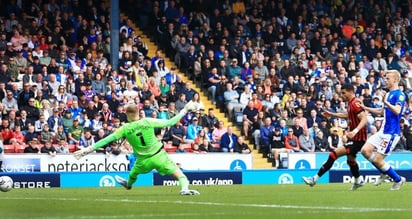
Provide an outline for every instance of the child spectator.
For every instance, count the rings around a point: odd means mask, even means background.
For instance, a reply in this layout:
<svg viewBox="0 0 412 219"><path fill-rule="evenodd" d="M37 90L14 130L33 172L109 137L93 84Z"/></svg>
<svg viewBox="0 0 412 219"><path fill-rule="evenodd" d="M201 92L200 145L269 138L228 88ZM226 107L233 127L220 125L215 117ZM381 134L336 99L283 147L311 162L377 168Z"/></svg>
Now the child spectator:
<svg viewBox="0 0 412 219"><path fill-rule="evenodd" d="M56 156L56 150L52 144L53 143L49 140L47 140L44 145L41 149L41 153L44 153L49 155L53 157Z"/></svg>

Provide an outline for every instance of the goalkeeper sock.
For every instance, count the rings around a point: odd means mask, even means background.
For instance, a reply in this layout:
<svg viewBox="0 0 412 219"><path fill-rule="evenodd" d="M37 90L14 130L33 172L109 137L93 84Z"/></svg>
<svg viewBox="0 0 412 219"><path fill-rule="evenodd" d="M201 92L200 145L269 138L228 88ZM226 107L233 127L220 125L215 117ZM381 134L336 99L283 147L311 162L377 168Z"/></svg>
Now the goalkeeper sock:
<svg viewBox="0 0 412 219"><path fill-rule="evenodd" d="M185 175L181 175L183 176L178 177L179 185L181 188L181 190L188 190L189 184L189 182L186 176Z"/></svg>
<svg viewBox="0 0 412 219"><path fill-rule="evenodd" d="M137 180L137 176L136 178L132 178L130 175L128 181L128 186L132 186L136 181Z"/></svg>

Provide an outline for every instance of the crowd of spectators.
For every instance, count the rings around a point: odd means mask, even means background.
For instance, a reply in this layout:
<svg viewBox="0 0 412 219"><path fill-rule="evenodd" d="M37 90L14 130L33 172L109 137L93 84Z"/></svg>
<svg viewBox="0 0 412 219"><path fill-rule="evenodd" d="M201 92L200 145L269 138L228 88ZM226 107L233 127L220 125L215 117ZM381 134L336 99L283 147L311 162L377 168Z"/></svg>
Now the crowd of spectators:
<svg viewBox="0 0 412 219"><path fill-rule="evenodd" d="M124 109L125 104L137 104L141 110L140 117L149 117L167 119L177 114L189 100L199 101L199 94L192 88L190 81L184 82L175 67L167 66L164 58L159 49L154 57L149 57L147 45L142 41L142 37L136 35L131 19L122 20L120 30L119 53L113 54L119 58L119 67L114 69L110 63L110 36L109 9L106 1L50 1L18 1L2 2L0 13L0 105L1 124L0 129L1 142L9 152L44 153L54 156L58 153L69 153L83 147L89 147L115 130L127 121ZM187 115L176 127L181 124L181 130L173 127L169 130L157 130L159 136L166 144L171 143L176 146L187 142L195 148L188 150L200 153L221 151L219 142L201 138L200 130L212 127L219 121L213 114L213 109L209 109L209 115L201 115L200 111ZM105 147L101 152L108 154L132 153L130 145L123 139ZM240 137L239 141L230 142L230 152L251 153ZM188 148L178 148L177 152L185 152ZM211 136L208 131L206 137Z"/></svg>
<svg viewBox="0 0 412 219"><path fill-rule="evenodd" d="M189 115L169 130L157 130L160 138L175 145L183 142L193 145L192 152L216 151L250 153L243 139L251 139L263 154L276 155L284 149L289 152L328 151L342 143L346 126L346 120L322 118L322 110L345 112L346 107L340 96L340 86L345 83L352 83L356 88L356 94L368 106L382 106L380 91L385 88L384 73L386 69L397 69L402 75L401 88L408 96L412 88L412 58L410 54L412 7L410 1L369 1L341 0L333 1L229 0L206 1L196 0L120 1L121 9L131 16L120 23L120 53L110 54L110 36L109 7L106 1L51 0L29 1L15 1L1 2L0 43L0 61L1 135L5 144L45 144L50 141L57 151L64 151L58 145L74 144L78 147L86 147L110 133L126 121L123 106L129 102L141 106L141 116L167 119L173 116L190 100L199 101L199 95L192 87L194 82L200 84L217 108L227 113L229 119L238 123L242 130L241 136L234 136L231 126L226 127L213 114L213 109L204 109ZM398 150L409 150L412 140L409 103L403 113L403 135ZM133 22L148 33L161 49L151 58L146 44L133 28ZM368 129L371 134L380 128L380 117L369 115ZM111 55L119 57L119 67L114 69L109 62ZM185 81L177 74L179 70L188 74L193 81ZM166 65L165 58L171 58L179 69ZM109 144L106 153L116 151ZM178 148L177 152L184 152L186 148ZM124 147L123 151L130 152L130 147Z"/></svg>
<svg viewBox="0 0 412 219"><path fill-rule="evenodd" d="M412 87L412 61L410 44L412 39L412 3L408 1L363 1L349 0L327 1L297 1L267 0L260 1L242 0L203 1L199 0L163 1L145 2L130 9L140 11L136 18L140 21L141 27L151 34L154 39L181 70L200 83L211 100L217 107L226 112L229 118L241 126L243 136L252 140L264 154L286 148L288 152L329 151L342 144L347 126L347 121L335 118L323 118L321 114L323 110L338 112L346 112L346 106L340 96L340 85L350 83L356 86L356 96L362 99L366 106L382 107L381 90L385 89L384 70L397 69L403 77L399 85L408 97L408 103L403 112L402 139L395 150L400 151L411 150L412 137L410 96ZM381 117L369 114L368 133L373 133L381 127ZM279 135L281 136L280 145L276 144ZM296 138L288 137L291 132Z"/></svg>

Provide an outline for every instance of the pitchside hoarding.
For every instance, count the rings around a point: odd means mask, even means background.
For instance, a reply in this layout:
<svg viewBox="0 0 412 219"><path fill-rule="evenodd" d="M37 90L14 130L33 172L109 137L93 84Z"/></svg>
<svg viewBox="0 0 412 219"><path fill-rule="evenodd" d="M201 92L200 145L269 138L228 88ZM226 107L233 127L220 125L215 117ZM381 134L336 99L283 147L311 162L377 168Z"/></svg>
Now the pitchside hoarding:
<svg viewBox="0 0 412 219"><path fill-rule="evenodd" d="M10 174L4 173L0 173L0 176L5 175L10 176L13 180L14 184L14 188L45 188L60 187L61 183L60 174L54 173L14 173Z"/></svg>
<svg viewBox="0 0 412 219"><path fill-rule="evenodd" d="M61 179L61 188L71 188L94 187L117 187L121 186L115 181L115 175L118 175L126 179L128 178L128 172L93 172L89 173L85 172L80 172L70 173L64 172L66 173L60 173ZM153 186L153 173L148 173L139 175L138 181L133 186Z"/></svg>
<svg viewBox="0 0 412 219"><path fill-rule="evenodd" d="M204 171L200 172L196 172L188 171L190 172L185 172L185 174L189 180L191 185L227 185L242 184L242 171L224 172L208 172ZM157 173L153 173L153 185L174 186L178 186L178 181L173 178L169 176L162 176Z"/></svg>
<svg viewBox="0 0 412 219"><path fill-rule="evenodd" d="M290 153L288 157L288 169L319 169L326 160L328 159L329 153ZM390 164L393 168L403 170L408 170L412 169L412 152L397 152L393 153L384 160ZM361 170L373 170L376 168L359 153L357 156L358 165ZM346 162L346 157L342 157L335 161L335 162L331 169L336 170L348 170L349 168Z"/></svg>
<svg viewBox="0 0 412 219"><path fill-rule="evenodd" d="M331 170L329 174L329 179L330 183L353 183L354 178L353 177L349 170ZM379 178L380 174L381 173L376 170L361 170L360 173L360 178L366 183L375 183L378 178ZM407 180L408 181L412 179L412 171L408 170L397 170L397 173L402 176L406 178Z"/></svg>
<svg viewBox="0 0 412 219"><path fill-rule="evenodd" d="M14 172L106 172L129 171L129 161L127 156L122 154L117 156L113 155L108 156L101 154L91 154L80 159L79 160L75 159L73 155L59 154L54 157L44 154L8 154L4 156L3 171L11 173ZM174 154L170 154L171 159L178 163L183 169L188 170L241 170L252 169L252 154L246 154L218 153L201 154L185 153L186 154L178 153Z"/></svg>

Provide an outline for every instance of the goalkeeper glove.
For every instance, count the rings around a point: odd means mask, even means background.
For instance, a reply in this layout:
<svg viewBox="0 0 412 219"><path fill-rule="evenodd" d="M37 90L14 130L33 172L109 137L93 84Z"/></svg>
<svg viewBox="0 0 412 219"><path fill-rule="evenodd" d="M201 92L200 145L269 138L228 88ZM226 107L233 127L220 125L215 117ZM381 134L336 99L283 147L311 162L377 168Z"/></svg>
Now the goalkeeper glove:
<svg viewBox="0 0 412 219"><path fill-rule="evenodd" d="M192 112L198 110L198 104L197 102L189 101L184 107L182 111L185 113L183 114L189 113L187 112Z"/></svg>
<svg viewBox="0 0 412 219"><path fill-rule="evenodd" d="M74 152L74 157L77 159L79 159L88 154L93 152L94 150L95 149L91 146L90 146L86 148L83 148L80 150Z"/></svg>

